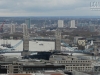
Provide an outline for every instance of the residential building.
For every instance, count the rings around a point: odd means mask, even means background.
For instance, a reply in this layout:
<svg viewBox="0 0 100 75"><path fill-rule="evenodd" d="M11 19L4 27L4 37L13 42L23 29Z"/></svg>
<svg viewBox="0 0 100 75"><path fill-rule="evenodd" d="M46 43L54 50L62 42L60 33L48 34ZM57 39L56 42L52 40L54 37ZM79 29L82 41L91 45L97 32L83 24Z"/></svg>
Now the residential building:
<svg viewBox="0 0 100 75"><path fill-rule="evenodd" d="M28 29L28 28L26 24L24 22L22 25L23 30L23 34L27 34L28 32L27 33Z"/></svg>
<svg viewBox="0 0 100 75"><path fill-rule="evenodd" d="M62 20L58 20L58 28L63 28L64 26L64 21Z"/></svg>
<svg viewBox="0 0 100 75"><path fill-rule="evenodd" d="M15 31L15 24L11 23L11 29L10 33L13 34Z"/></svg>
<svg viewBox="0 0 100 75"><path fill-rule="evenodd" d="M77 28L75 25L75 20L71 20L70 24L70 28Z"/></svg>

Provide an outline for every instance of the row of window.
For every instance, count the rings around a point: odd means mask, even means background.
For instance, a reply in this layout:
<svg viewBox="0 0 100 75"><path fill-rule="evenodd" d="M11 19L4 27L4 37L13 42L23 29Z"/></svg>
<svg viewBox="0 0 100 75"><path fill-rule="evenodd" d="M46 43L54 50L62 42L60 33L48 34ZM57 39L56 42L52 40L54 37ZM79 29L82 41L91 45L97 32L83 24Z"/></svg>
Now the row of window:
<svg viewBox="0 0 100 75"><path fill-rule="evenodd" d="M84 72L82 71L86 72L90 72L92 70L90 69L82 69L84 70L80 69L69 69L66 71L72 72L74 70L79 71L81 71Z"/></svg>
<svg viewBox="0 0 100 75"><path fill-rule="evenodd" d="M89 64L68 64L65 66L92 66Z"/></svg>
<svg viewBox="0 0 100 75"><path fill-rule="evenodd" d="M57 70L55 69L63 70L65 68L23 68L24 71L29 71L40 70Z"/></svg>
<svg viewBox="0 0 100 75"><path fill-rule="evenodd" d="M9 71L6 73L24 73L22 72L13 72Z"/></svg>
<svg viewBox="0 0 100 75"><path fill-rule="evenodd" d="M57 63L89 63L91 61L57 61Z"/></svg>
<svg viewBox="0 0 100 75"><path fill-rule="evenodd" d="M66 69L71 69L69 68L78 69L86 69L86 68L90 69L92 67L66 67Z"/></svg>
<svg viewBox="0 0 100 75"><path fill-rule="evenodd" d="M69 71L74 71L72 70L81 71L91 71L93 69L90 67L66 67L66 70Z"/></svg>

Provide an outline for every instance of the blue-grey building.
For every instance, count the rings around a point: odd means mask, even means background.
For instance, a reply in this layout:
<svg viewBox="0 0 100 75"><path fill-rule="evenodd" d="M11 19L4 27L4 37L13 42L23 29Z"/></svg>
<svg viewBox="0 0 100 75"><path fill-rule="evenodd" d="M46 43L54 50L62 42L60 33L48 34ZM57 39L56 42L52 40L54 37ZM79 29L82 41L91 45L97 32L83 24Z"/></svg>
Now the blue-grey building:
<svg viewBox="0 0 100 75"><path fill-rule="evenodd" d="M30 28L31 21L30 18L27 18L25 21L26 24L28 28L29 30Z"/></svg>

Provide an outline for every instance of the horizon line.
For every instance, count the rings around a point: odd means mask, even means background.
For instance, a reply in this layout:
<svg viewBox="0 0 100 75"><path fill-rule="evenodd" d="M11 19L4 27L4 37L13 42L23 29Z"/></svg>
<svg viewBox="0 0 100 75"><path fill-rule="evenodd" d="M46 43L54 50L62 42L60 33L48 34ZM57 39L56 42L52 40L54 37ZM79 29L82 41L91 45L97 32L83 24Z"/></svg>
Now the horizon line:
<svg viewBox="0 0 100 75"><path fill-rule="evenodd" d="M100 17L100 16L0 16L1 17Z"/></svg>

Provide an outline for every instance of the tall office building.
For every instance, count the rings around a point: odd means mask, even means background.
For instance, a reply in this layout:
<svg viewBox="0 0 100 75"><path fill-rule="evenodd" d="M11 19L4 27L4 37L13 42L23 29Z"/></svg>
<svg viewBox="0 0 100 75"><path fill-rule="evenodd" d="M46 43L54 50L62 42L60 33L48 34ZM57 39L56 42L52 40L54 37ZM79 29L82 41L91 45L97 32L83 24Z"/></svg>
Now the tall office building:
<svg viewBox="0 0 100 75"><path fill-rule="evenodd" d="M9 33L13 34L15 31L15 24L11 23L11 32Z"/></svg>
<svg viewBox="0 0 100 75"><path fill-rule="evenodd" d="M63 28L64 26L64 21L62 20L58 20L58 28Z"/></svg>
<svg viewBox="0 0 100 75"><path fill-rule="evenodd" d="M77 28L75 25L75 20L71 20L70 24L70 28Z"/></svg>
<svg viewBox="0 0 100 75"><path fill-rule="evenodd" d="M30 29L30 22L31 24L30 18L29 18L25 20L26 26L27 24L28 29Z"/></svg>

